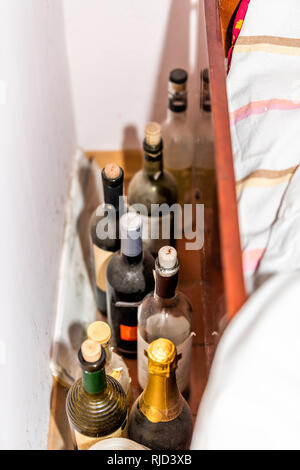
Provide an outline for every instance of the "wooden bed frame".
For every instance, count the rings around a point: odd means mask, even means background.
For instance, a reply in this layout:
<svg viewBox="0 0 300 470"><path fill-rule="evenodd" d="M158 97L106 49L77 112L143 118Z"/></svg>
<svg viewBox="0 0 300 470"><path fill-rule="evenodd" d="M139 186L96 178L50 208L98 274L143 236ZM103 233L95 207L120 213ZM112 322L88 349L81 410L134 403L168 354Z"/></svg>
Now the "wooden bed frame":
<svg viewBox="0 0 300 470"><path fill-rule="evenodd" d="M193 345L191 383L189 402L195 419L202 394L206 384L210 365L218 338L220 320L225 319L225 323L231 320L246 300L243 276L236 196L226 88L226 78L224 60L224 29L229 22L228 18L235 8L239 0L223 1L221 6L223 35L221 30L219 0L205 0L205 8L211 89L213 123L215 138L215 147L218 211L208 211L204 221L209 234L213 236L214 243L211 252L207 247L199 253L196 261L194 252L186 252L181 244L178 248L181 264L180 287L189 297L193 305L195 313L195 328L196 336ZM49 429L48 450L72 449L72 442L65 411L66 389L54 380L51 399L51 407ZM124 167L127 181L140 166L140 151L130 152L87 152L88 157L94 156L101 167L110 161L115 161ZM139 393L135 360L127 360L132 379L133 393L134 399Z"/></svg>

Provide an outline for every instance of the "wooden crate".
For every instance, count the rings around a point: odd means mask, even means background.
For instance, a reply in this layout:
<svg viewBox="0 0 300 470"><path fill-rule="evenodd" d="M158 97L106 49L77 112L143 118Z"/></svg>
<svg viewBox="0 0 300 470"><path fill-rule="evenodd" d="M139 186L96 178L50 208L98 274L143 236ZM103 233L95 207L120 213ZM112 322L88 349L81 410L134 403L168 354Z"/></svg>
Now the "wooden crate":
<svg viewBox="0 0 300 470"><path fill-rule="evenodd" d="M209 369L216 345L222 329L233 317L243 304L246 298L243 276L236 196L228 110L226 87L226 78L222 36L218 0L205 0L205 8L211 88L213 123L215 138L216 172L217 182L217 198L215 208L205 210L205 242L203 250L199 252L189 252L184 250L184 240L179 241L178 249L181 266L180 279L180 289L187 294L194 308L196 337L194 338L191 371L191 392L188 400L195 420L202 394L206 384ZM72 443L65 410L65 402L67 390L54 380L51 401L48 449L72 449ZM113 160L124 168L127 182L141 166L141 151L121 151L119 152L87 152L88 157L94 156L101 167ZM140 392L137 381L136 359L126 360L132 379L133 394L135 399Z"/></svg>

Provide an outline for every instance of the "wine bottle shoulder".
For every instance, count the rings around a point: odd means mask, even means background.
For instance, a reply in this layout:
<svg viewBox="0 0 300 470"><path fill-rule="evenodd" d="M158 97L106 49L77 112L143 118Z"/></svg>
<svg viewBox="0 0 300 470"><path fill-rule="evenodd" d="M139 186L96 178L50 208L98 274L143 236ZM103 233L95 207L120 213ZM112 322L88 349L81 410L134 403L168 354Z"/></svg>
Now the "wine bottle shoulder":
<svg viewBox="0 0 300 470"><path fill-rule="evenodd" d="M156 423L149 421L139 408L139 397L134 404L130 414L128 432L130 439L131 439L154 450L182 450L187 448L192 432L192 415L189 407L183 397L184 402L182 410L179 416L174 419L167 422L156 422Z"/></svg>
<svg viewBox="0 0 300 470"><path fill-rule="evenodd" d="M133 178L130 183L128 190L128 200L130 205L137 204L144 204L147 208L149 213L151 210L151 204L161 204L165 203L171 206L173 204L177 202L177 186L174 177L166 170L150 176L141 169Z"/></svg>
<svg viewBox="0 0 300 470"><path fill-rule="evenodd" d="M91 242L100 249L113 252L117 251L120 247L119 230L119 214L114 212L110 214L106 213L103 215L99 215L98 209L95 210L90 219L89 226L89 230Z"/></svg>
<svg viewBox="0 0 300 470"><path fill-rule="evenodd" d="M185 316L192 324L193 314L193 309L191 304L189 300L185 294L178 290L177 290L174 299L162 299L159 297L155 296L153 292L147 295L144 300L140 307L139 312L139 321L143 321L143 318L147 318L152 315L160 314L163 312L165 316L172 315L178 317Z"/></svg>
<svg viewBox="0 0 300 470"><path fill-rule="evenodd" d="M102 392L98 394L90 394L85 391L82 385L82 379L77 380L70 389L67 396L66 407L67 414L71 425L78 432L86 436L93 437L100 437L110 435L120 428L126 420L127 414L127 402L125 393L119 382L111 376L107 376L107 388Z"/></svg>
<svg viewBox="0 0 300 470"><path fill-rule="evenodd" d="M106 275L109 285L117 292L126 294L143 293L147 293L154 289L154 279L153 275L154 263L154 259L148 250L144 250L142 260L136 264L129 264L125 257L119 251L112 256L108 264Z"/></svg>

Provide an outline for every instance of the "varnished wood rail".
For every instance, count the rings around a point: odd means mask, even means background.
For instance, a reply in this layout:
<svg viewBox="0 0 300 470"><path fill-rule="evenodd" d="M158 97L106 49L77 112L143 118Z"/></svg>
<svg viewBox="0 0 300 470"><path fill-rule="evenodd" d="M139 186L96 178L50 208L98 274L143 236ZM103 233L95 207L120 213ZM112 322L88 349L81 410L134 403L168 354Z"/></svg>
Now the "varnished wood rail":
<svg viewBox="0 0 300 470"><path fill-rule="evenodd" d="M220 19L219 8L219 0L205 0L205 9L210 76L213 122L215 138L215 153L218 200L218 215L220 235L220 244L225 304L225 312L229 320L233 318L246 300L246 294L243 275L241 249L238 218L237 203L230 130L226 84L226 77Z"/></svg>

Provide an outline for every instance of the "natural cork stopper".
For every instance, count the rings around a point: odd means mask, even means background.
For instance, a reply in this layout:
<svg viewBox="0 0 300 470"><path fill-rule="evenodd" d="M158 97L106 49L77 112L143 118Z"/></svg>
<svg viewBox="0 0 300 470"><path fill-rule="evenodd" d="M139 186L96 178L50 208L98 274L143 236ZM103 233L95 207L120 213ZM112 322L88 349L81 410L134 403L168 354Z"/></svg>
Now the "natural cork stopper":
<svg viewBox="0 0 300 470"><path fill-rule="evenodd" d="M176 348L173 342L169 340L164 338L159 339L154 341L150 344L148 348L147 353L149 360L156 362L154 363L164 364L164 365L173 363L176 357Z"/></svg>
<svg viewBox="0 0 300 470"><path fill-rule="evenodd" d="M172 269L176 266L177 260L177 253L176 249L170 246L163 246L159 251L158 256L159 260L159 264L162 269Z"/></svg>
<svg viewBox="0 0 300 470"><path fill-rule="evenodd" d="M111 336L111 331L110 327L107 323L100 321L96 321L89 325L87 332L88 339L94 341L95 341L100 344L104 344L108 342L110 340Z"/></svg>
<svg viewBox="0 0 300 470"><path fill-rule="evenodd" d="M100 359L101 355L101 345L95 341L88 339L82 344L81 349L82 356L85 361L89 363L93 363L98 361Z"/></svg>
<svg viewBox="0 0 300 470"><path fill-rule="evenodd" d="M145 131L145 139L147 144L153 146L157 145L160 143L162 136L161 125L155 122L151 122L146 126Z"/></svg>
<svg viewBox="0 0 300 470"><path fill-rule="evenodd" d="M111 163L106 165L104 170L105 176L109 179L116 179L120 176L121 172L120 167L114 163Z"/></svg>

